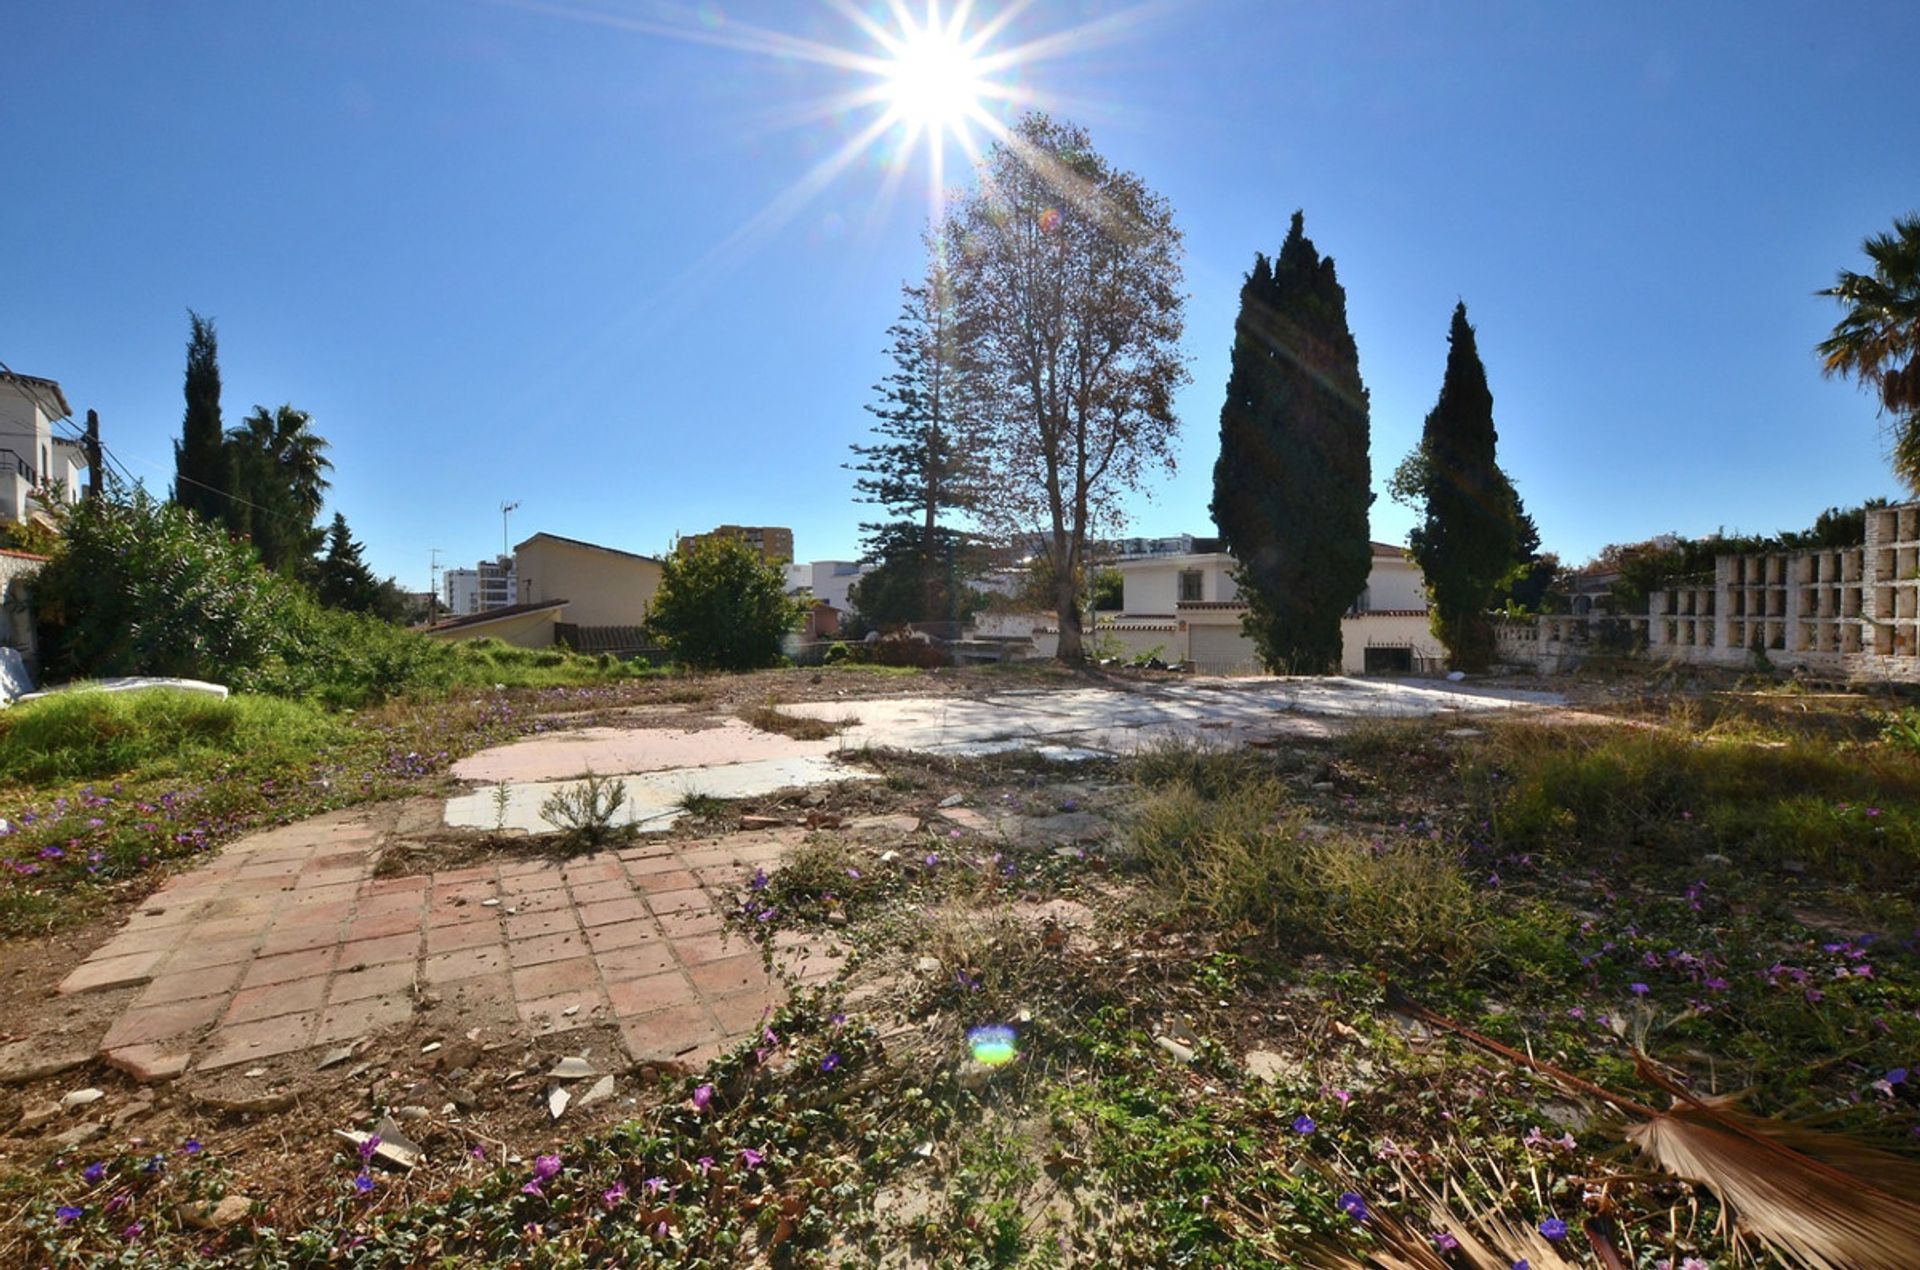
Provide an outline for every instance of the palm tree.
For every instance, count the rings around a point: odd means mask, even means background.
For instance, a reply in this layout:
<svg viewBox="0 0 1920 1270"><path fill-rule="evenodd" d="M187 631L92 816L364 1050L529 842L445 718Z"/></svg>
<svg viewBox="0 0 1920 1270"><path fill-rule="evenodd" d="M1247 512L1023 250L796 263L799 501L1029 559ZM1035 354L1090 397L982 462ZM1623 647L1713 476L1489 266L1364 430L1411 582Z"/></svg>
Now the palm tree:
<svg viewBox="0 0 1920 1270"><path fill-rule="evenodd" d="M230 527L250 535L266 567L287 573L309 563L324 534L313 526L330 484L324 474L333 467L325 455L329 443L312 429L310 415L285 403L272 412L259 405L227 435L234 491L240 496L231 509Z"/></svg>
<svg viewBox="0 0 1920 1270"><path fill-rule="evenodd" d="M1894 417L1891 427L1891 461L1896 475L1913 490L1920 493L1920 212L1895 219L1893 231L1866 238L1862 248L1874 266L1870 274L1841 271L1834 286L1818 293L1838 300L1847 310L1829 338L1817 345L1825 374L1849 377L1876 390L1882 411Z"/></svg>

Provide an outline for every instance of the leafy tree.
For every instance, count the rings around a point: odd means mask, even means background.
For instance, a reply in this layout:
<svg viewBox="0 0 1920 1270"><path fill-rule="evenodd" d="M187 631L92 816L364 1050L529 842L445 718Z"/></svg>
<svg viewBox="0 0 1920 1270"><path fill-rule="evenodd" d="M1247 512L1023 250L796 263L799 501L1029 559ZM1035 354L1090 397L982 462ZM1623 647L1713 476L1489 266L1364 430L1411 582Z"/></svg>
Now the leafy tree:
<svg viewBox="0 0 1920 1270"><path fill-rule="evenodd" d="M1368 395L1360 377L1357 348L1347 324L1345 295L1331 258L1322 258L1303 231L1303 215L1296 211L1278 257L1259 254L1243 285L1221 422L1221 452L1214 471L1213 517L1239 565L1236 580L1249 609L1244 626L1268 669L1314 674L1337 670L1342 654L1340 619L1364 589L1371 566Z"/></svg>
<svg viewBox="0 0 1920 1270"><path fill-rule="evenodd" d="M976 490L975 465L960 403L958 355L951 281L936 259L924 284L904 286L901 315L889 331L894 369L874 390L880 399L866 407L875 417L876 444L851 446L860 462L848 466L863 474L854 484L859 500L884 507L890 520L863 524L864 558L881 566L861 614L876 625L951 620L962 591L955 572L964 548L963 535L939 523L945 513L970 509Z"/></svg>
<svg viewBox="0 0 1920 1270"><path fill-rule="evenodd" d="M1124 575L1119 569L1109 567L1095 571L1091 583L1092 606L1099 611L1120 611L1124 605Z"/></svg>
<svg viewBox="0 0 1920 1270"><path fill-rule="evenodd" d="M1912 490L1920 493L1920 212L1895 219L1892 232L1873 235L1862 246L1873 267L1869 274L1841 271L1834 286L1818 293L1844 305L1846 311L1827 339L1817 345L1825 374L1850 377L1876 391L1882 412L1891 417L1891 456L1894 473Z"/></svg>
<svg viewBox="0 0 1920 1270"><path fill-rule="evenodd" d="M229 488L236 497L226 500L225 523L235 535L250 537L268 569L295 576L308 572L326 534L314 525L330 484L324 474L333 467L325 455L329 442L312 430L312 416L285 403L272 412L257 405L240 426L228 432Z"/></svg>
<svg viewBox="0 0 1920 1270"><path fill-rule="evenodd" d="M746 670L775 665L782 659L781 638L804 621L809 605L786 596L784 571L738 538L708 535L698 540L682 540L663 562L662 575L646 623L680 663L699 668Z"/></svg>
<svg viewBox="0 0 1920 1270"><path fill-rule="evenodd" d="M227 459L224 451L220 401L221 387L215 322L189 309L190 327L184 390L186 402L181 439L175 443L176 473L172 501L194 512L209 523L220 523L225 513L229 485Z"/></svg>
<svg viewBox="0 0 1920 1270"><path fill-rule="evenodd" d="M997 529L1039 531L1055 590L1061 660L1085 657L1076 582L1084 576L1089 530L1115 517L1117 499L1139 484L1150 466L1172 471L1177 424L1171 397L1189 378L1178 347L1185 315L1180 258L1183 244L1168 202L1131 173L1117 170L1095 151L1084 129L1031 112L984 156L976 190L960 203L948 228L953 286L969 411L985 438L986 477L993 494L976 513Z"/></svg>
<svg viewBox="0 0 1920 1270"><path fill-rule="evenodd" d="M353 539L343 513L335 512L327 534L325 553L315 571L315 593L321 603L329 607L355 612L374 612L381 601L380 584L365 563L363 545Z"/></svg>
<svg viewBox="0 0 1920 1270"><path fill-rule="evenodd" d="M1410 534L1409 555L1421 569L1432 602L1431 623L1454 669L1484 673L1494 652L1494 630L1490 612L1495 592L1532 550L1521 550L1522 527L1536 549L1539 533L1521 509L1517 493L1497 463L1493 399L1463 302L1453 312L1445 374L1437 403L1426 419L1420 444L1395 473L1394 496L1422 511L1424 520Z"/></svg>

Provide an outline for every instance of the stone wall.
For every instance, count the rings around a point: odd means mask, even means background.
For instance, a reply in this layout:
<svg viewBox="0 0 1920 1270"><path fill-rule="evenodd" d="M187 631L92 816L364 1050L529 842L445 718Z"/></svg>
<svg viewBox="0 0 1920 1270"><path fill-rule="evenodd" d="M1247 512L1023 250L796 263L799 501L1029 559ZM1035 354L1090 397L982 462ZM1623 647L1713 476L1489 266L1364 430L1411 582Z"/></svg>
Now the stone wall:
<svg viewBox="0 0 1920 1270"><path fill-rule="evenodd" d="M30 581L47 561L46 557L25 553L0 550L0 644L17 649L36 674L39 667Z"/></svg>
<svg viewBox="0 0 1920 1270"><path fill-rule="evenodd" d="M1642 651L1653 660L1741 667L1762 657L1773 666L1857 679L1920 682L1920 502L1868 512L1864 546L1718 556L1712 581L1669 589L1650 596L1647 614L1612 618L1552 616L1502 624L1499 634L1500 660L1550 673L1567 668L1598 651Z"/></svg>

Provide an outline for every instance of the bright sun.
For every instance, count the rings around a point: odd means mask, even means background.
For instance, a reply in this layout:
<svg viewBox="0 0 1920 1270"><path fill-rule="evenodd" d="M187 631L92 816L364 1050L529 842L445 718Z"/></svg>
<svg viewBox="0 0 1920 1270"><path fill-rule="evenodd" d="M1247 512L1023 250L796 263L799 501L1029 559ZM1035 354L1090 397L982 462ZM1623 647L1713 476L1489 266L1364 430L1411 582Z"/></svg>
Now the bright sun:
<svg viewBox="0 0 1920 1270"><path fill-rule="evenodd" d="M923 28L909 28L893 50L883 87L894 118L914 128L938 132L961 129L967 120L980 115L982 94L987 88L973 51L954 26L942 30L935 19Z"/></svg>

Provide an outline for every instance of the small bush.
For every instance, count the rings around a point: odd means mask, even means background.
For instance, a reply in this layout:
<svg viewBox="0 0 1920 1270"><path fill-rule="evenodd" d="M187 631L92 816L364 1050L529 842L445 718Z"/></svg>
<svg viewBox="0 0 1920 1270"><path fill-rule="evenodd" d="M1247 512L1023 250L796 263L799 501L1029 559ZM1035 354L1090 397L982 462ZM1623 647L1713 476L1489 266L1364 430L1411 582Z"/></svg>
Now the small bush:
<svg viewBox="0 0 1920 1270"><path fill-rule="evenodd" d="M615 817L625 804L627 791L624 780L605 777L589 772L581 782L557 790L544 801L541 808L541 818L561 833L564 839L577 849L592 849L627 835L628 826L615 826Z"/></svg>
<svg viewBox="0 0 1920 1270"><path fill-rule="evenodd" d="M737 671L778 665L782 656L782 638L804 621L809 605L786 597L784 571L737 538L711 536L679 544L663 563L661 579L646 624L681 663L698 668Z"/></svg>

